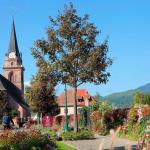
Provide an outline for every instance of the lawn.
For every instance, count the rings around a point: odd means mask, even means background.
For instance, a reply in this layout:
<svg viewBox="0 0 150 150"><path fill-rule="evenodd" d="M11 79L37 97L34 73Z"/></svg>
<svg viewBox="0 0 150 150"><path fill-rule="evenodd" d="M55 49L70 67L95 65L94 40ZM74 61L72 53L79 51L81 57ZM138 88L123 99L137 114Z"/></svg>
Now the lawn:
<svg viewBox="0 0 150 150"><path fill-rule="evenodd" d="M58 148L58 150L77 150L75 148L68 145L61 141L57 141L56 144Z"/></svg>

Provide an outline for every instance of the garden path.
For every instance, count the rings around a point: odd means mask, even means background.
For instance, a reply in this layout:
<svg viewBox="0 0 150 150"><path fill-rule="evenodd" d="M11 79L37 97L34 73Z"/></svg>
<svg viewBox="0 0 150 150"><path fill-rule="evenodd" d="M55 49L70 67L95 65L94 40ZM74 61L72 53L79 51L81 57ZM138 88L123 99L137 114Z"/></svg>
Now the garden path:
<svg viewBox="0 0 150 150"><path fill-rule="evenodd" d="M98 150L99 148L99 146L102 140L104 139L103 149L105 149L105 150L110 148L111 137L109 136L99 136L98 138L91 140L87 140L71 141L66 141L66 143L73 146L77 148L77 150ZM125 146L129 145L131 146L132 144L132 146L131 150L136 150L135 145L138 143L135 141L131 141L127 139L117 138L114 143L113 145L114 149L112 150L125 150Z"/></svg>

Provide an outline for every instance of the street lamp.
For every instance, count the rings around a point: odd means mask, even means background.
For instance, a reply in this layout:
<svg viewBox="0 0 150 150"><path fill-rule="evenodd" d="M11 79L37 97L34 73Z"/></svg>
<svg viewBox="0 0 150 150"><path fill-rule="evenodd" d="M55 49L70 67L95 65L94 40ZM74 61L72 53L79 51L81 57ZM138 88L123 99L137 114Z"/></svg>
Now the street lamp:
<svg viewBox="0 0 150 150"><path fill-rule="evenodd" d="M65 87L64 91L65 89L64 98L65 110L64 109L65 113L65 118L64 131L67 132L68 130L68 114L67 101L67 87L65 82Z"/></svg>

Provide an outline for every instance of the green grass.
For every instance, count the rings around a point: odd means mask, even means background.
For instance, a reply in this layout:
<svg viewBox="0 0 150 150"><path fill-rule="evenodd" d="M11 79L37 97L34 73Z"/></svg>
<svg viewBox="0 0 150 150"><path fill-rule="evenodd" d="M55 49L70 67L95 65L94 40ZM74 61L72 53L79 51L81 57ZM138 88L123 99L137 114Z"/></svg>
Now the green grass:
<svg viewBox="0 0 150 150"><path fill-rule="evenodd" d="M68 145L61 141L57 141L56 143L58 150L76 150L76 149Z"/></svg>

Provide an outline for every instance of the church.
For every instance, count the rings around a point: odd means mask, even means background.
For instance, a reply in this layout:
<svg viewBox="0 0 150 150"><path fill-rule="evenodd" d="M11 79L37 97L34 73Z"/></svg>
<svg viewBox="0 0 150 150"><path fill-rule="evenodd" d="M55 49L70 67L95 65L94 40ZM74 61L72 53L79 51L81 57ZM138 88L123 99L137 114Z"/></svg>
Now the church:
<svg viewBox="0 0 150 150"><path fill-rule="evenodd" d="M27 117L30 115L29 107L27 103L24 100L24 72L25 68L24 68L22 59L22 55L19 51L17 40L17 38L15 28L14 20L13 20L10 38L9 47L4 59L3 71L3 75L0 74L0 91L5 91L7 94L7 103L8 107L12 110L17 110L19 113L20 118Z"/></svg>

